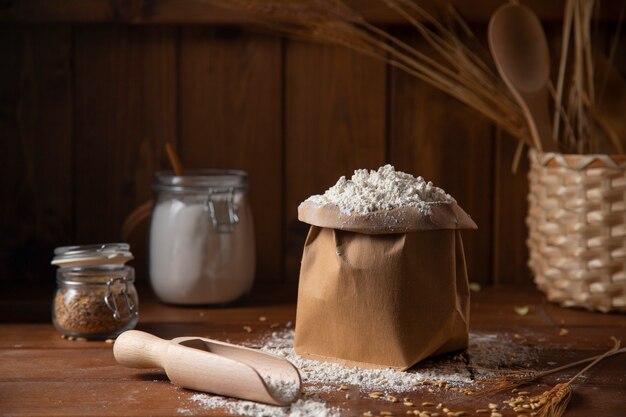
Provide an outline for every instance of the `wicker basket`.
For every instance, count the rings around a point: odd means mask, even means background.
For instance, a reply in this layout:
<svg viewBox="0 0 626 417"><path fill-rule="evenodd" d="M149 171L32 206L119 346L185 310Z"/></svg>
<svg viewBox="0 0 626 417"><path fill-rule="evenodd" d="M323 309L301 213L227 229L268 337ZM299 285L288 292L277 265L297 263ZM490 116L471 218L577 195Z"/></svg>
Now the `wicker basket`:
<svg viewBox="0 0 626 417"><path fill-rule="evenodd" d="M529 228L528 246L530 253L529 265L535 277L535 282L551 301L570 307L582 307L603 312L626 312L626 156L590 155L566 155L555 153L541 153L530 151L531 168L529 174L529 207L526 221Z"/></svg>

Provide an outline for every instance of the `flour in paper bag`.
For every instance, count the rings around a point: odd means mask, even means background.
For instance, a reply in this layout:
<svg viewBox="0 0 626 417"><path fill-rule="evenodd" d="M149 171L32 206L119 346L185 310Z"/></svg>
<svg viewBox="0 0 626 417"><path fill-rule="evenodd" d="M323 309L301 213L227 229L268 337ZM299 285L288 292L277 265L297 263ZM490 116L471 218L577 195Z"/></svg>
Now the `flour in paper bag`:
<svg viewBox="0 0 626 417"><path fill-rule="evenodd" d="M416 208L425 215L430 214L432 204L441 203L455 203L454 198L441 189L426 181L421 177L415 177L410 174L395 170L393 166L388 164L375 170L357 169L349 180L343 175L335 185L328 189L324 194L311 196L305 201L321 205L336 205L343 214L367 214L377 211L408 207Z"/></svg>

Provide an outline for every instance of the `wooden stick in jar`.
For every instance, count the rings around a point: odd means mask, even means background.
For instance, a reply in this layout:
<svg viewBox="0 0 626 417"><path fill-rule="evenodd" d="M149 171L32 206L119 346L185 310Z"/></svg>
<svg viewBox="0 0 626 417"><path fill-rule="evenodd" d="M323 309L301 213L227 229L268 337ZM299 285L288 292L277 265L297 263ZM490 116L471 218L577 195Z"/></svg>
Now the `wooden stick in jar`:
<svg viewBox="0 0 626 417"><path fill-rule="evenodd" d="M180 176L183 175L183 168L179 158L176 152L173 148L169 142L167 142L166 145L166 152L171 165L176 176Z"/></svg>

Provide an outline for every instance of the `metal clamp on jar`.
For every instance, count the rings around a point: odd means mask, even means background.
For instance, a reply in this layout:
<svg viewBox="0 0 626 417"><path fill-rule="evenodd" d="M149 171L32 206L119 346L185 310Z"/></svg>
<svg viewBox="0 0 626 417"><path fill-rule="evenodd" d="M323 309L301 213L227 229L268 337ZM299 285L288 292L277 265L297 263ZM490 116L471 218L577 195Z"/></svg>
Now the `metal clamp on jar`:
<svg viewBox="0 0 626 417"><path fill-rule="evenodd" d="M157 196L152 215L150 238L150 276L153 289L161 301L177 304L222 304L235 301L249 291L253 283L255 266L255 251L253 222L248 200L248 178L246 172L233 170L186 170L184 176L177 176L170 172L160 172L156 174L154 186Z"/></svg>
<svg viewBox="0 0 626 417"><path fill-rule="evenodd" d="M206 202L206 208L210 214L211 220L216 232L221 233L230 233L234 232L236 226L239 222L239 218L235 209L234 198L234 187L230 187L226 189L209 188Z"/></svg>
<svg viewBox="0 0 626 417"><path fill-rule="evenodd" d="M58 331L67 336L94 339L112 338L127 330L134 328L138 319L138 299L134 284L134 268L124 264L133 259L128 243L89 245L61 247L56 249L52 264L58 266L57 275L57 289L53 304L53 322Z"/></svg>

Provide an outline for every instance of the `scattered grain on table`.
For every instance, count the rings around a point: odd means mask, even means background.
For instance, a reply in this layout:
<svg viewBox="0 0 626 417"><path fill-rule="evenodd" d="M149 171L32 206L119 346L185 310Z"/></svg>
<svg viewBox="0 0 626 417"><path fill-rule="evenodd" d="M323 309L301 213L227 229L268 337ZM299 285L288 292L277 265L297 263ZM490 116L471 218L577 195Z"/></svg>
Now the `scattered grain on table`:
<svg viewBox="0 0 626 417"><path fill-rule="evenodd" d="M515 306L514 309L516 313L517 314L521 316L526 316L529 312L529 306L525 305L526 306Z"/></svg>

